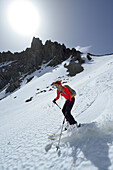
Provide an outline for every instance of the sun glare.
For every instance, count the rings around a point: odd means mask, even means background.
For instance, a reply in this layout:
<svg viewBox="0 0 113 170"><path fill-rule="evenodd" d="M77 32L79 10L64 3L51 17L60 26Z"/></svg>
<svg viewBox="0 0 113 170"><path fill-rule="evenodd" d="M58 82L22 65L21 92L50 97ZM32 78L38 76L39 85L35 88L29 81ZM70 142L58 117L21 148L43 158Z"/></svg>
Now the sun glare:
<svg viewBox="0 0 113 170"><path fill-rule="evenodd" d="M8 16L8 20L13 29L19 34L26 36L34 35L38 29L40 24L40 20L39 15L37 10L33 4L33 3L27 0L15 0L9 5L7 14Z"/></svg>

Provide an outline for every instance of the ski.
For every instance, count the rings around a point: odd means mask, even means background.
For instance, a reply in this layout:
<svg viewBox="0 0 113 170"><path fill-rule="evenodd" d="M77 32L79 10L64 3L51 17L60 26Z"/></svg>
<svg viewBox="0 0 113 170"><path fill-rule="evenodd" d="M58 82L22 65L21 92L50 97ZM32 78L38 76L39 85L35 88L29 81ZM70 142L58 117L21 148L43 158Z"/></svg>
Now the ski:
<svg viewBox="0 0 113 170"><path fill-rule="evenodd" d="M48 138L49 139L54 140L61 135L62 135L63 135L66 130L63 130L62 134L61 133L51 134L47 134Z"/></svg>
<svg viewBox="0 0 113 170"><path fill-rule="evenodd" d="M64 135L65 133L63 132L65 132L69 129L64 129L62 132L62 134L60 133L47 134L48 138L49 139L54 140L58 137L61 135L59 134ZM71 129L69 130L72 130L76 128L78 129L78 128L82 127L82 124L78 124L78 125L74 127Z"/></svg>
<svg viewBox="0 0 113 170"><path fill-rule="evenodd" d="M51 134L46 134L48 135L48 139L53 140L55 140L58 136Z"/></svg>
<svg viewBox="0 0 113 170"><path fill-rule="evenodd" d="M60 133L56 134L46 134L48 135L48 139L54 140L61 135L60 134Z"/></svg>

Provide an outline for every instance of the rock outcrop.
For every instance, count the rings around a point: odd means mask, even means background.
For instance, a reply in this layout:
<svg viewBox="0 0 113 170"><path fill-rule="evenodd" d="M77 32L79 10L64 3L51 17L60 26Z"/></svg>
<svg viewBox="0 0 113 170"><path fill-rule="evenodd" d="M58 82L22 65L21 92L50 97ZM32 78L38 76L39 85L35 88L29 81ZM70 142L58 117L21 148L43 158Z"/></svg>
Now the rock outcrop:
<svg viewBox="0 0 113 170"><path fill-rule="evenodd" d="M60 64L71 56L72 56L73 63L72 61L67 68L69 72L69 75L72 76L78 73L83 70L81 66L81 65L83 62L82 58L81 57L81 53L75 49L74 48L72 49L66 48L66 47L63 43L62 45L57 42L51 42L51 40L47 40L43 46L41 39L37 38L34 37L31 44L31 47L26 49L26 50L19 53L14 53L14 54L9 51L7 52L0 53L0 90L4 88L5 87L7 87L6 92L6 93L11 92L13 92L15 89L20 87L20 84L27 75L32 73L37 70L40 69L41 65L47 63L47 66L53 66L53 67L59 64ZM77 64L73 62L77 60L78 62L78 64Z"/></svg>

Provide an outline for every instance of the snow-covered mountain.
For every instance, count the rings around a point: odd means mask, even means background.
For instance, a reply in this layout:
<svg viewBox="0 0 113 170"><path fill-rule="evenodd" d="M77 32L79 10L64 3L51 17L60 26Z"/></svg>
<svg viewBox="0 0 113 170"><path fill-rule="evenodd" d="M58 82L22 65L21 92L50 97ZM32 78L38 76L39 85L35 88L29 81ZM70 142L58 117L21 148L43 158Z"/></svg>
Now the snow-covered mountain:
<svg viewBox="0 0 113 170"><path fill-rule="evenodd" d="M38 72L33 73L34 78L29 83L21 85L21 88L2 100L0 102L0 170L22 170L26 169L33 170L56 170L54 169L63 170L109 170L113 170L113 103L112 105L113 97L113 55L100 57L92 56L92 60L83 64L84 71L78 74L74 77L68 77L64 63L68 64L70 59L67 60L53 69L45 68L49 70L43 69L45 75ZM56 146L58 143L58 138L54 141L49 140L47 134L50 133L54 133L59 129L60 130L63 119L63 115L60 109L51 102L56 96L56 89L53 89L51 85L54 80L62 80L63 84L67 84L77 91L76 101L72 111L72 113L76 120L85 125L70 132L67 132L61 137L60 150L56 152ZM63 98L60 98L57 103L62 107L65 101Z"/></svg>

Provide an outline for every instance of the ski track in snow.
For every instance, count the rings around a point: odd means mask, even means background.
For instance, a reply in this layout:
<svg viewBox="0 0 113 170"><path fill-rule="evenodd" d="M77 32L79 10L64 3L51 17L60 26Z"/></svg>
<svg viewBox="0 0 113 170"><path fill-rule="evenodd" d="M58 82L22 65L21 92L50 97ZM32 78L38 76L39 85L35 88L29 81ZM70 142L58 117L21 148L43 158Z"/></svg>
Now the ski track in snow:
<svg viewBox="0 0 113 170"><path fill-rule="evenodd" d="M1 107L0 116L0 170L36 170L45 170L43 169L52 170L56 169L61 170L86 170L90 169L95 170L113 170L113 107L112 103L113 95L113 61L112 56L105 56L107 57L98 58L94 57L93 62L84 65L85 69L80 75L68 79L68 84L77 90L76 102L72 111L74 116L79 122L84 123L82 127L66 133L61 139L60 150L56 153L56 146L58 143L58 138L54 141L50 141L47 136L47 133L52 133L57 131L61 124L63 119L63 116L60 110L51 102L56 95L56 90L44 93L35 96L37 88L44 89L54 81L58 77L62 74L62 78L64 81L68 78L65 75L66 71L61 66L50 73L48 73L38 79L36 78L32 81L13 94L0 101L0 109ZM30 103L25 103L25 100L33 95L33 99ZM61 99L57 103L62 106L65 100ZM18 98L14 99L15 95ZM48 81L48 75L50 79Z"/></svg>

